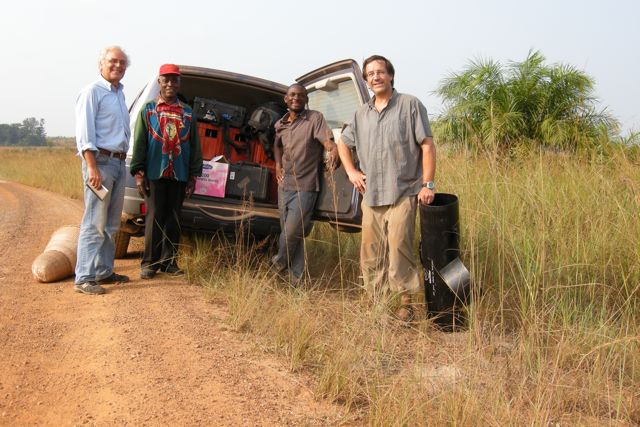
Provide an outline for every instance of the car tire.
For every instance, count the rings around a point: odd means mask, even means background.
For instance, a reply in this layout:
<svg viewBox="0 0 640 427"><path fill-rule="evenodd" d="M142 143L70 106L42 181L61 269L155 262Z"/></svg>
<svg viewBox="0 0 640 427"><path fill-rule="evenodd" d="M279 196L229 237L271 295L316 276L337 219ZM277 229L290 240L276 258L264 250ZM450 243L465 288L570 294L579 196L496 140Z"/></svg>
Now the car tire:
<svg viewBox="0 0 640 427"><path fill-rule="evenodd" d="M131 236L130 234L122 231L118 231L114 236L115 252L115 258L123 258L126 256Z"/></svg>

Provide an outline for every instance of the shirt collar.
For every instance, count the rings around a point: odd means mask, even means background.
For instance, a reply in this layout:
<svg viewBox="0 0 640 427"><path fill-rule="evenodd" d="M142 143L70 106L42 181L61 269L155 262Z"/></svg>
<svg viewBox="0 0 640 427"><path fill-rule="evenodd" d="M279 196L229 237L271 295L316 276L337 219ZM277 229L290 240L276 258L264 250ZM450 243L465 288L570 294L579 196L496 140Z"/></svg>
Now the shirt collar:
<svg viewBox="0 0 640 427"><path fill-rule="evenodd" d="M297 119L306 120L308 111L309 110L305 109L301 112L297 114ZM289 124L293 123L289 120L290 114L290 112L287 112L282 118L281 120L283 124Z"/></svg>
<svg viewBox="0 0 640 427"><path fill-rule="evenodd" d="M122 90L124 86L123 85L120 81L118 87L115 87L101 75L100 76L98 80L98 83L106 89L110 91L116 91Z"/></svg>
<svg viewBox="0 0 640 427"><path fill-rule="evenodd" d="M392 90L392 95L388 102L387 107L391 105L394 102L398 95L398 94L394 87ZM370 109L375 109L375 96L376 95L372 96L368 102L368 105Z"/></svg>
<svg viewBox="0 0 640 427"><path fill-rule="evenodd" d="M181 104L180 100L176 98L176 101L172 103L170 103L165 100L159 95L158 96L156 99L156 104L159 105L163 104L170 105L179 105Z"/></svg>

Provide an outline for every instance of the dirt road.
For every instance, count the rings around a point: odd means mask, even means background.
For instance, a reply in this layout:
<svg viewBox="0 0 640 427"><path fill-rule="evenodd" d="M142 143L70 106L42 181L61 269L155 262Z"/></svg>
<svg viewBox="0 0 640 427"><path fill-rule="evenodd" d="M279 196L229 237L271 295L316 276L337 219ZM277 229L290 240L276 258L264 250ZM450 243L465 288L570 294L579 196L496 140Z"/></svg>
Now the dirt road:
<svg viewBox="0 0 640 427"><path fill-rule="evenodd" d="M110 285L106 295L90 296L74 293L72 279L52 284L35 282L30 271L32 261L44 249L52 232L62 225L79 223L83 204L58 195L12 183L0 181L0 425L234 425L340 425L342 408L314 400L306 378L289 373L278 360L269 358L254 348L250 339L227 329L224 324L225 309L207 302L201 288L190 285L183 280L159 275L152 281L140 281L138 255L116 262L116 271L131 276L132 282L125 285Z"/></svg>

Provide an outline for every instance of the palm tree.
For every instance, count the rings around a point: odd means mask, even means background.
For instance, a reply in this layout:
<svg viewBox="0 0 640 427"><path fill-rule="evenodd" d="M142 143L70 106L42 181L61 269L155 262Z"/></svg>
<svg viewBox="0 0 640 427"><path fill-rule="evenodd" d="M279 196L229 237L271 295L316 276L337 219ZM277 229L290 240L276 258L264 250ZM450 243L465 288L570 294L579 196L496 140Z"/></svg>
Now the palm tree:
<svg viewBox="0 0 640 427"><path fill-rule="evenodd" d="M594 82L591 77L569 65L546 65L544 56L536 51L531 51L523 62L512 62L506 67L496 61L490 60L471 61L462 72L453 73L442 81L436 93L442 97L445 105L445 112L436 122L434 128L440 138L495 152L511 148L515 144L528 143L565 150L574 150L591 147L601 142L617 130L618 123L605 109L597 111L596 100L593 95Z"/></svg>

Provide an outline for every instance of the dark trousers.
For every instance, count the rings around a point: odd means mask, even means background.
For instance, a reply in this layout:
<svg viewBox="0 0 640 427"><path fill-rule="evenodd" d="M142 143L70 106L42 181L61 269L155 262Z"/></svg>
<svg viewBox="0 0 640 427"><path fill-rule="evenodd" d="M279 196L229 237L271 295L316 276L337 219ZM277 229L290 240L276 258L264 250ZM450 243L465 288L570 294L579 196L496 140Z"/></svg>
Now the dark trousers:
<svg viewBox="0 0 640 427"><path fill-rule="evenodd" d="M278 252L273 261L282 265L287 265L292 275L296 278L301 278L304 272L305 262L305 257L304 238L310 234L313 226L312 217L316 201L318 196L317 192L294 191L278 190L281 231L279 242Z"/></svg>
<svg viewBox="0 0 640 427"><path fill-rule="evenodd" d="M182 207L185 196L186 183L167 179L149 181L150 195L146 200L147 208L145 234L145 246L141 266L157 270L161 267L166 267L171 264L176 264L176 256L181 233L179 221Z"/></svg>

